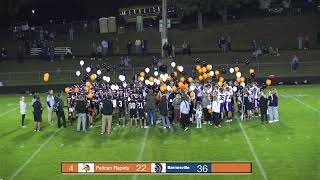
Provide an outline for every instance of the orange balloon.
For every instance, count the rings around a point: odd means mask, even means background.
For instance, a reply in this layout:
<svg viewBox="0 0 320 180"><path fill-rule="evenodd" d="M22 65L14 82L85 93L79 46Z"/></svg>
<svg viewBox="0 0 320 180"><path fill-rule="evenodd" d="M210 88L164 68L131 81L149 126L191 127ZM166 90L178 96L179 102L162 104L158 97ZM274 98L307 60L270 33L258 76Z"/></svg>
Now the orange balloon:
<svg viewBox="0 0 320 180"><path fill-rule="evenodd" d="M68 95L70 93L70 89L71 88L67 87L66 86L65 91Z"/></svg>
<svg viewBox="0 0 320 180"><path fill-rule="evenodd" d="M207 70L210 71L212 70L212 65L208 64L206 67Z"/></svg>
<svg viewBox="0 0 320 180"><path fill-rule="evenodd" d="M177 77L178 73L176 72L174 72L174 76Z"/></svg>
<svg viewBox="0 0 320 180"><path fill-rule="evenodd" d="M180 80L180 82L184 83L185 82L185 78L183 77L181 77Z"/></svg>
<svg viewBox="0 0 320 180"><path fill-rule="evenodd" d="M140 72L140 77L144 77L145 76L145 72Z"/></svg>
<svg viewBox="0 0 320 180"><path fill-rule="evenodd" d="M245 78L244 77L240 77L240 82L245 82Z"/></svg>
<svg viewBox="0 0 320 180"><path fill-rule="evenodd" d="M200 74L202 73L202 69L200 68L198 71L199 75Z"/></svg>
<svg viewBox="0 0 320 180"><path fill-rule="evenodd" d="M85 87L84 88L85 91L89 91L91 89L87 86Z"/></svg>
<svg viewBox="0 0 320 180"><path fill-rule="evenodd" d="M202 72L204 73L208 72L207 71L206 67L202 67Z"/></svg>
<svg viewBox="0 0 320 180"><path fill-rule="evenodd" d="M77 87L74 88L74 93L78 93L79 92L79 88Z"/></svg>
<svg viewBox="0 0 320 180"><path fill-rule="evenodd" d="M270 86L272 83L273 82L269 79L266 80L266 85Z"/></svg>
<svg viewBox="0 0 320 180"><path fill-rule="evenodd" d="M198 78L201 82L204 78L203 77L203 76L200 75Z"/></svg>
<svg viewBox="0 0 320 180"><path fill-rule="evenodd" d="M201 66L197 65L196 68L196 69L198 72L201 68Z"/></svg>
<svg viewBox="0 0 320 180"><path fill-rule="evenodd" d="M160 96L158 95L154 98L158 101L160 101Z"/></svg>
<svg viewBox="0 0 320 180"><path fill-rule="evenodd" d="M149 81L152 82L154 81L154 77L150 76L152 77L149 77Z"/></svg>
<svg viewBox="0 0 320 180"><path fill-rule="evenodd" d="M219 70L215 70L215 74L217 77L220 73L220 71Z"/></svg>
<svg viewBox="0 0 320 180"><path fill-rule="evenodd" d="M44 82L48 82L49 81L49 77L48 76L44 76L43 78Z"/></svg>
<svg viewBox="0 0 320 180"><path fill-rule="evenodd" d="M195 92L190 92L190 96L193 97L195 97Z"/></svg>
<svg viewBox="0 0 320 180"><path fill-rule="evenodd" d="M208 78L208 74L204 73L203 76L204 79L207 79Z"/></svg>
<svg viewBox="0 0 320 180"><path fill-rule="evenodd" d="M240 70L240 68L238 67L236 67L234 68L235 72L239 72Z"/></svg>
<svg viewBox="0 0 320 180"><path fill-rule="evenodd" d="M181 82L179 82L178 85L179 88L182 89L184 88L184 84Z"/></svg>
<svg viewBox="0 0 320 180"><path fill-rule="evenodd" d="M90 87L91 85L91 83L90 82L86 82L86 87Z"/></svg>
<svg viewBox="0 0 320 180"><path fill-rule="evenodd" d="M250 69L249 72L251 74L255 72L255 70L254 69Z"/></svg>
<svg viewBox="0 0 320 180"><path fill-rule="evenodd" d="M90 75L90 78L93 82L96 78L96 75L95 74L91 74L93 75Z"/></svg>
<svg viewBox="0 0 320 180"><path fill-rule="evenodd" d="M220 76L219 81L224 82L224 78L222 76L221 78Z"/></svg>
<svg viewBox="0 0 320 180"><path fill-rule="evenodd" d="M163 92L165 92L167 89L166 85L164 85L160 87L160 91Z"/></svg>
<svg viewBox="0 0 320 180"><path fill-rule="evenodd" d="M193 82L193 78L191 77L189 77L188 80L189 83L192 83Z"/></svg>
<svg viewBox="0 0 320 180"><path fill-rule="evenodd" d="M173 92L176 92L177 91L177 87L175 86L172 87Z"/></svg>
<svg viewBox="0 0 320 180"><path fill-rule="evenodd" d="M223 82L219 81L218 84L219 87L222 87L223 86Z"/></svg>
<svg viewBox="0 0 320 180"><path fill-rule="evenodd" d="M93 94L91 93L90 92L87 96L88 99L92 99L93 98Z"/></svg>
<svg viewBox="0 0 320 180"><path fill-rule="evenodd" d="M238 78L235 80L239 83L241 83L241 79L239 78Z"/></svg>
<svg viewBox="0 0 320 180"><path fill-rule="evenodd" d="M184 89L188 89L189 85L188 84L184 84L183 90Z"/></svg>
<svg viewBox="0 0 320 180"><path fill-rule="evenodd" d="M174 79L170 76L169 75L167 79L170 81L172 81Z"/></svg>

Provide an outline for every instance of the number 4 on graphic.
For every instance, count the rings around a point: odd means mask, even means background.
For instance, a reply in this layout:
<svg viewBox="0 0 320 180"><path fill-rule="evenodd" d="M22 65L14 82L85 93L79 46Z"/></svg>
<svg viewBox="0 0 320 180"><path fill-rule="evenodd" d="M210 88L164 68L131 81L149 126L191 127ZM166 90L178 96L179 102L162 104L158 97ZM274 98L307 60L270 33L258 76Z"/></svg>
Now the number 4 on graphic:
<svg viewBox="0 0 320 180"><path fill-rule="evenodd" d="M74 171L73 166L74 165L70 165L69 170L71 172L73 172Z"/></svg>

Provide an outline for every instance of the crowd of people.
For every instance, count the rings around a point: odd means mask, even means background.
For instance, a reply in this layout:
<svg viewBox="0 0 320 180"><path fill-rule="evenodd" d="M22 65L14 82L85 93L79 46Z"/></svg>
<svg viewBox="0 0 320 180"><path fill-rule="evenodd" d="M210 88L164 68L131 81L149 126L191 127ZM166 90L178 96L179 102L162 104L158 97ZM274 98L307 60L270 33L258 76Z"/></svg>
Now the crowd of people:
<svg viewBox="0 0 320 180"><path fill-rule="evenodd" d="M201 128L205 125L211 125L215 128L221 128L223 123L227 123L232 122L235 117L240 117L241 120L248 121L255 117L261 117L261 123L271 123L279 121L278 106L278 95L276 89L268 90L254 82L243 87L236 82L225 82L221 87L216 83L191 83L189 90L178 90L169 88L165 91L161 91L159 86L147 86L140 81L133 81L127 84L92 83L94 94L91 98L82 91L75 93L70 92L67 96L67 105L69 125L72 126L77 120L76 130L87 132L89 128L92 128L96 119L101 119L101 134L111 134L113 126L124 127L133 127L146 128L156 125L158 121L164 129L181 126L185 132L195 123L196 128ZM48 124L53 125L53 114L56 113L58 128L67 126L64 110L65 105L61 94L54 95L51 89L47 97L48 120ZM35 125L34 126L34 131L39 131L41 127L43 106L40 101L40 96L34 95L32 105ZM20 110L22 117L22 127L25 127L26 104L23 96L20 102ZM174 87L174 81L170 84Z"/></svg>

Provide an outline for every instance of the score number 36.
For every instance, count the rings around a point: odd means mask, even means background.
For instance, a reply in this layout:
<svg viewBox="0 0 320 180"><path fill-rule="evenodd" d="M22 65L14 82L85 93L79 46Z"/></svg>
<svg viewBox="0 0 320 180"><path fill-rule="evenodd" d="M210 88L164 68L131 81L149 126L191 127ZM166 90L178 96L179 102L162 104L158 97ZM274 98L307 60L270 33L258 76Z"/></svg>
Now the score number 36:
<svg viewBox="0 0 320 180"><path fill-rule="evenodd" d="M206 165L197 165L197 172L200 173L207 173L208 171L208 166Z"/></svg>

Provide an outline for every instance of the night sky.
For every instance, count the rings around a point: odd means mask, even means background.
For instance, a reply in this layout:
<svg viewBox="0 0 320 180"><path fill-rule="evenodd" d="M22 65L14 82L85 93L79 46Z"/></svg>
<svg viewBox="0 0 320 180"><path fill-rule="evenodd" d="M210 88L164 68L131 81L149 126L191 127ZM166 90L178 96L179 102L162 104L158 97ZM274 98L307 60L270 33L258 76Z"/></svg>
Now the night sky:
<svg viewBox="0 0 320 180"><path fill-rule="evenodd" d="M36 14L32 18L37 19L37 21L44 21L50 19L63 19L63 18L75 20L86 19L90 18L103 17L113 16L118 14L118 9L121 7L126 7L134 5L159 4L162 1L158 0L1 0L3 4L0 4L2 7L0 16L3 18L5 17L9 17L7 7L8 1L20 1L24 3L20 10L18 15L13 19L20 20L27 18L29 19L32 15L31 10L34 9Z"/></svg>

